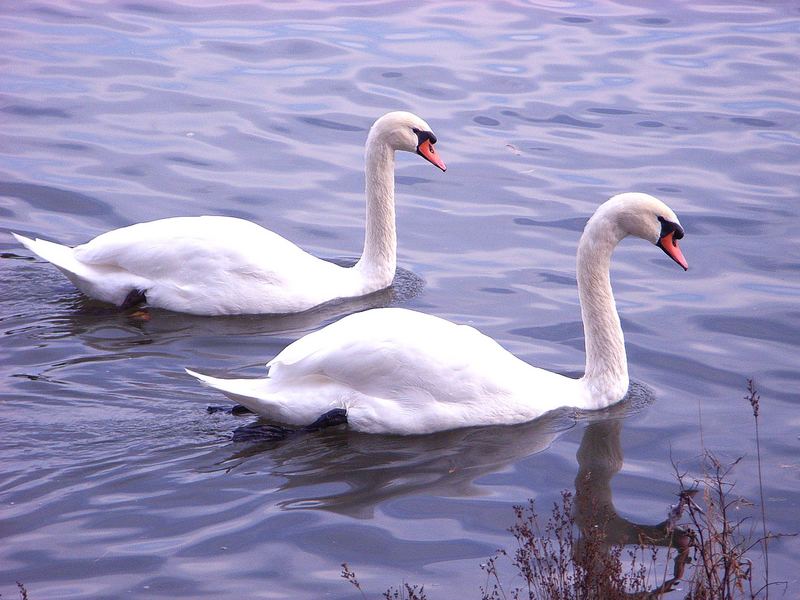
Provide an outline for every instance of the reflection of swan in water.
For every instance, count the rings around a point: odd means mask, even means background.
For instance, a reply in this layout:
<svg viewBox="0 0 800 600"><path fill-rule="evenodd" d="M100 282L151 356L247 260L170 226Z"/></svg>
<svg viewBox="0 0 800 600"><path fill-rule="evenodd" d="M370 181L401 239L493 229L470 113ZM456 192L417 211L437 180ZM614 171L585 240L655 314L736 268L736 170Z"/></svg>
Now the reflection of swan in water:
<svg viewBox="0 0 800 600"><path fill-rule="evenodd" d="M286 478L280 490L294 489L292 500L282 503L283 508L316 508L363 518L371 517L374 507L389 499L420 493L456 497L481 495L480 489L473 484L474 480L485 474L498 471L514 460L545 450L559 435L574 425L574 420L566 413L555 412L533 422L515 426L470 428L420 436L388 436L362 433L338 429L328 429L312 434L299 434L280 441L255 443L237 452L222 464L227 467L246 460L248 469L252 469L252 461L268 454L271 474ZM302 488L308 488L310 495L305 495ZM321 488L327 492L323 495L318 495Z"/></svg>
<svg viewBox="0 0 800 600"><path fill-rule="evenodd" d="M576 420L605 418L609 411L578 412L563 408L531 422L513 426L493 426L461 429L420 436L389 436L359 433L335 428L309 434L290 435L286 439L256 442L242 448L220 464L224 468L254 468L254 461L269 460L269 474L285 478L280 490L293 489L292 500L282 504L283 508L317 508L359 517L370 517L375 506L389 499L418 493L454 497L480 495L482 489L473 483L482 476L501 471L513 462L547 449L558 436L575 425ZM633 382L625 399L610 410L620 418L652 402L653 394L649 388ZM318 494L320 489L327 490L325 495ZM303 487L309 490L308 496L302 492Z"/></svg>
<svg viewBox="0 0 800 600"><path fill-rule="evenodd" d="M204 359L209 356L208 363L218 365L220 356L239 356L243 348L257 347L259 352L276 354L298 335L317 328L350 313L408 301L424 288L424 280L407 270L398 269L391 287L371 295L329 303L304 313L275 316L259 315L210 318L151 309L149 321L133 318L113 307L87 298L65 281L53 289L53 279L60 280L58 274L31 261L0 257L0 278L5 284L0 305L7 346L19 350L37 348L38 360L21 362L17 376L74 386L76 381L70 373L73 368L84 370L98 367L92 383L128 407L130 402L120 396L129 394L146 402L152 401L152 385L159 385L161 396L173 396L184 383L172 377L174 364L186 364L190 360L205 366ZM333 261L342 264L354 264L353 258Z"/></svg>
<svg viewBox="0 0 800 600"><path fill-rule="evenodd" d="M339 428L326 429L312 434L289 435L286 439L256 442L245 446L218 464L218 468L260 471L257 462L264 461L269 475L283 479L276 492L289 500L278 500L276 504L284 510L303 509L325 510L358 518L371 518L376 507L393 499L408 496L460 498L490 493L493 489L477 482L482 477L500 472L526 457L546 450L557 438L576 424L586 423L577 455L578 471L575 480L575 521L583 533L575 549L579 551L586 532L605 523L605 545L594 552L607 552L611 545L635 545L640 541L658 546L685 547L681 529L670 531L668 521L655 524L636 523L621 516L613 504L611 480L622 468L621 430L624 418L642 409L654 400L653 392L648 387L632 382L623 401L603 411L579 412L562 409L525 424L461 429L420 436L392 436L358 433ZM669 580L659 588L665 591L677 580ZM542 492L550 495L557 491L551 488Z"/></svg>
<svg viewBox="0 0 800 600"><path fill-rule="evenodd" d="M623 458L620 436L623 422L619 417L606 420L590 423L584 432L577 454L579 468L575 481L575 517L580 528L584 530L598 523L606 523L607 544L637 544L640 540L661 545L667 544L671 538L667 530L668 521L653 525L635 523L626 519L618 514L613 502L611 480L622 468Z"/></svg>
<svg viewBox="0 0 800 600"><path fill-rule="evenodd" d="M120 327L154 336L160 340L162 336L169 338L203 335L217 336L266 335L309 331L349 314L373 308L379 308L408 301L418 295L424 286L424 281L412 272L398 267L392 286L369 295L355 298L336 300L304 312L284 315L258 315L222 316L211 319L199 316L153 309L148 311L146 320L133 316L126 316L115 307L90 299L71 289L55 302L63 311L54 312L51 305L41 317L52 325L49 335L80 335L110 327ZM109 340L111 348L96 346L102 349L118 350L122 341L118 335ZM354 259L332 259L334 263L344 266L354 265ZM27 301L26 305L39 306L40 302Z"/></svg>
<svg viewBox="0 0 800 600"><path fill-rule="evenodd" d="M671 510L671 517L657 524L636 523L621 516L615 508L612 495L611 480L622 468L623 456L620 438L623 422L618 414L611 418L587 424L577 454L579 468L575 480L574 520L582 534L575 549L575 559L586 563L587 571L604 562L601 555L608 554L612 546L661 546L675 549L673 579L668 579L658 588L652 591L653 596L671 591L683 575L683 570L688 558L689 539L686 531L674 525L680 513L680 504Z"/></svg>

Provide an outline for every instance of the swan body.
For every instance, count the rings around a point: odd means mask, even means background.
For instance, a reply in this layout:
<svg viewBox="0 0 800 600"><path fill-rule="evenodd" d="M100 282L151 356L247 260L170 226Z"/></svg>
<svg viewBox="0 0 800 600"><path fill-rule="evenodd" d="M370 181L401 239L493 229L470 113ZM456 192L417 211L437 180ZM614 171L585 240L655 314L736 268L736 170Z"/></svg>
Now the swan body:
<svg viewBox="0 0 800 600"><path fill-rule="evenodd" d="M366 179L367 213L364 252L354 267L342 267L315 257L279 235L247 220L218 216L178 217L137 224L104 233L87 243L74 248L39 239L34 240L15 234L16 239L34 253L55 265L86 295L123 307L145 301L150 306L199 315L257 314L301 312L333 299L361 296L389 287L393 279L396 266L396 240L394 198L394 154L396 150L416 152L444 171L445 167L433 148L436 138L422 119L408 112L391 112L378 119L370 130L366 150Z"/></svg>
<svg viewBox="0 0 800 600"><path fill-rule="evenodd" d="M395 308L375 309L352 315L293 342L268 364L268 377L257 379L220 379L189 371L194 376L262 416L285 423L305 426L332 409L344 409L351 429L375 433L418 434L470 426L527 422L555 408L570 406L582 409L601 409L624 398L629 384L624 342L610 284L609 270L611 253L620 240L631 233L657 244L684 268L688 268L676 241L684 235L675 213L658 199L642 193L619 194L601 206L588 222L578 249L578 283L586 340L587 359L585 376L576 380L529 365L474 328L410 310Z"/></svg>
<svg viewBox="0 0 800 600"><path fill-rule="evenodd" d="M283 423L305 426L333 408L345 408L350 428L367 432L417 434L469 426L482 423L509 424L529 421L546 411L558 407L563 396L586 395L579 381L533 367L508 352L492 339L469 326L458 325L441 318L402 308L381 308L350 315L291 344L268 364L270 376L259 379L219 379L191 372L196 377L257 413ZM532 402L531 393L541 397L541 403Z"/></svg>

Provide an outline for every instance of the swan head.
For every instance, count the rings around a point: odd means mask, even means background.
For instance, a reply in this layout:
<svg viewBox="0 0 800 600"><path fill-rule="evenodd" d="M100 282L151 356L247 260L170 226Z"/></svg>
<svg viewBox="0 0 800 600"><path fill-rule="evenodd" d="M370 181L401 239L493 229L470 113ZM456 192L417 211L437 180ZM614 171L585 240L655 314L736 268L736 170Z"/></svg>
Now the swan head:
<svg viewBox="0 0 800 600"><path fill-rule="evenodd" d="M688 270L688 264L678 244L678 240L684 238L684 230L677 216L672 209L660 200L648 194L635 192L629 192L614 196L601 207L602 212L610 216L613 212L613 218L620 230L620 238L630 234L651 242L660 248L685 270Z"/></svg>
<svg viewBox="0 0 800 600"><path fill-rule="evenodd" d="M434 148L437 139L431 128L423 119L412 113L404 111L396 111L385 114L374 123L369 134L370 141L376 140L386 144L394 150L406 151L418 154L443 171L446 171L446 166Z"/></svg>

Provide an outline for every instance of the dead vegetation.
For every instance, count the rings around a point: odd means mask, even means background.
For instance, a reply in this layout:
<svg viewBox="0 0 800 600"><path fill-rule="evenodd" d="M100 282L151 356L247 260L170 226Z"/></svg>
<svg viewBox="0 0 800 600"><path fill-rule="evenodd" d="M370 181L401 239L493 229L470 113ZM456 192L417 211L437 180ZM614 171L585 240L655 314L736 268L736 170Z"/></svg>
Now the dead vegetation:
<svg viewBox="0 0 800 600"><path fill-rule="evenodd" d="M625 520L616 513L611 502L610 479L621 465L621 451L615 462L613 444L598 451L597 440L607 444L619 435L619 422L593 423L587 427L578 455L579 467L575 493L564 491L543 524L533 500L525 506L514 506L515 523L508 529L516 544L513 550L500 550L480 566L486 574L486 584L480 588L480 600L657 600L668 595L685 600L768 600L770 590L768 542L777 536L768 532L761 474L761 456L758 424L760 397L752 380L748 380L746 400L751 404L755 424L760 508L736 494L733 472L741 457L723 464L710 450L703 448L701 473L692 476L675 466L678 502L668 510L667 520L655 525L640 525ZM424 588L405 583L382 594L385 600L426 600ZM344 563L342 575L367 598L353 571ZM761 524L759 535L755 533L757 519ZM594 460L605 452L602 462Z"/></svg>

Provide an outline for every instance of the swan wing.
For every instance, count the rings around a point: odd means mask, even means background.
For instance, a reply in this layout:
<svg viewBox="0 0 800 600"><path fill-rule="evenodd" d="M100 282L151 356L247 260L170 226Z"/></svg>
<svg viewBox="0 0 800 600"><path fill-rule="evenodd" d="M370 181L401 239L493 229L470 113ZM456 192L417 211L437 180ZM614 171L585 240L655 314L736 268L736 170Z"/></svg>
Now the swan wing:
<svg viewBox="0 0 800 600"><path fill-rule="evenodd" d="M292 379L314 375L322 375L346 384L364 393L383 392L392 393L404 387L425 385L435 389L438 385L437 377L450 377L466 369L483 371L489 363L521 362L490 338L471 327L456 324L434 316L402 308L386 308L371 310L349 316L320 330L304 336L289 346L269 363L270 376L276 379Z"/></svg>
<svg viewBox="0 0 800 600"><path fill-rule="evenodd" d="M534 398L542 393L541 386L558 387L565 378L531 366L517 358L492 339L469 326L459 325L434 316L399 308L372 310L349 316L323 329L305 336L289 346L268 364L273 391L297 389L311 381L317 382L321 394L327 388L350 391L342 401L348 412L348 420L362 430L416 433L481 424L521 422L534 418L549 408L535 405Z"/></svg>
<svg viewBox="0 0 800 600"><path fill-rule="evenodd" d="M104 233L86 244L76 247L74 252L75 258L86 265L123 271L147 282L147 297L150 304L174 310L204 314L221 314L243 312L291 312L303 310L338 296L337 275L345 269L314 257L284 238L252 222L230 217L203 216L199 217L179 217L138 224Z"/></svg>
<svg viewBox="0 0 800 600"><path fill-rule="evenodd" d="M178 217L137 224L104 233L85 244L75 248L75 257L86 264L115 266L151 279L172 278L178 281L196 281L196 276L208 268L232 267L243 273L250 273L255 277L269 278L276 275L263 268L261 258L277 255L284 260L297 260L306 253L284 238L254 223L237 218L205 216L201 217Z"/></svg>

